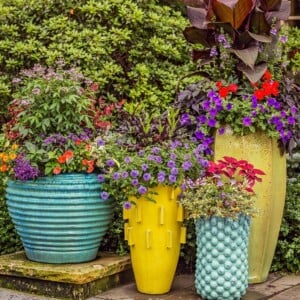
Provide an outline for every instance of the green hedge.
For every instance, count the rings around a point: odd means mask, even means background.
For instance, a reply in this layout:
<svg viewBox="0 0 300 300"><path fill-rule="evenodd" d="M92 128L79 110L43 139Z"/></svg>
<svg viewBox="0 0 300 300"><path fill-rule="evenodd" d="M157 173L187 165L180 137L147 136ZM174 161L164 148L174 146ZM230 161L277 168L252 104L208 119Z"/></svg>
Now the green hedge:
<svg viewBox="0 0 300 300"><path fill-rule="evenodd" d="M20 240L16 232L9 216L8 213L7 207L5 201L5 185L7 178L0 174L0 255L15 252L22 249L21 241Z"/></svg>
<svg viewBox="0 0 300 300"><path fill-rule="evenodd" d="M0 0L0 99L4 103L10 100L10 80L23 68L29 67L36 63L52 65L59 59L63 58L67 65L77 65L85 75L100 83L101 93L112 101L123 98L136 102L146 103L148 108L165 108L175 95L175 88L179 77L187 72L189 68L189 48L183 36L182 31L187 24L187 20L182 16L181 11L166 5L162 5L161 1L150 0L144 1L124 0ZM1 105L0 118L5 118L5 105Z"/></svg>

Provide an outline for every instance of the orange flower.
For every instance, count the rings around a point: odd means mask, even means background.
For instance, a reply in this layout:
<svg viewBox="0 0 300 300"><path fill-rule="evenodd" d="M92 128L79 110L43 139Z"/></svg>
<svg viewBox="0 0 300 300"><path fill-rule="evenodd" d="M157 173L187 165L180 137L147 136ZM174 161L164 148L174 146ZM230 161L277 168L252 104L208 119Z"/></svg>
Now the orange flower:
<svg viewBox="0 0 300 300"><path fill-rule="evenodd" d="M92 173L94 170L94 162L95 164L94 160L91 160L83 159L82 162L83 165L88 167L87 169L87 173Z"/></svg>
<svg viewBox="0 0 300 300"><path fill-rule="evenodd" d="M68 150L66 151L65 151L63 155L59 156L57 159L58 162L62 164L67 162L71 160L74 156L74 155L73 151L69 150Z"/></svg>
<svg viewBox="0 0 300 300"><path fill-rule="evenodd" d="M57 175L61 173L61 169L62 170L60 166L56 166L53 171L53 174Z"/></svg>
<svg viewBox="0 0 300 300"><path fill-rule="evenodd" d="M7 162L9 158L7 154L5 153L3 153L2 158L3 162Z"/></svg>
<svg viewBox="0 0 300 300"><path fill-rule="evenodd" d="M76 140L75 143L77 145L79 145L83 142L80 140Z"/></svg>
<svg viewBox="0 0 300 300"><path fill-rule="evenodd" d="M19 149L18 148L19 146L17 144L13 144L11 148L13 150Z"/></svg>
<svg viewBox="0 0 300 300"><path fill-rule="evenodd" d="M64 155L62 155L58 157L57 160L60 164L64 164L66 161L66 159Z"/></svg>
<svg viewBox="0 0 300 300"><path fill-rule="evenodd" d="M85 147L85 149L89 151L90 149L91 151L91 145L90 144L86 144Z"/></svg>
<svg viewBox="0 0 300 300"><path fill-rule="evenodd" d="M2 172L6 172L8 169L7 165L3 164L5 165L1 165L0 170Z"/></svg>

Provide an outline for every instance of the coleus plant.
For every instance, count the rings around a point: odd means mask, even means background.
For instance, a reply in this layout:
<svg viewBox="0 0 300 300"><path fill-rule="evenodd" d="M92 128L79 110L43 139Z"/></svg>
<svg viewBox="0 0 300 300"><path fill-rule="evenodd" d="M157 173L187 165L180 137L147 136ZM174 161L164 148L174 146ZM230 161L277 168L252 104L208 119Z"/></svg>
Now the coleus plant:
<svg viewBox="0 0 300 300"><path fill-rule="evenodd" d="M221 32L229 36L231 40L230 51L233 56L237 59L237 72L241 72L252 82L257 82L263 75L267 69L267 61L258 58L262 43L271 45L264 49L270 53L275 49L271 46L277 42L276 36L272 35L272 30L279 30L282 21L287 20L290 14L290 1L282 0L182 0L187 6L187 12L191 25L184 29L184 35L188 42L203 45L204 49L197 49L193 50L193 60L200 60L200 64L205 64L211 62L211 49L219 44L218 38Z"/></svg>

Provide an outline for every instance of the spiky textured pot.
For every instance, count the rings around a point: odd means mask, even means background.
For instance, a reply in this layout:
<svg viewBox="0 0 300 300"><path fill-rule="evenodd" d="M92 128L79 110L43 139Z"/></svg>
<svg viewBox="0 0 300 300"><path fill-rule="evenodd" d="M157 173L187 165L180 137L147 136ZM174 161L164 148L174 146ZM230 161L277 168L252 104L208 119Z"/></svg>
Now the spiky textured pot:
<svg viewBox="0 0 300 300"><path fill-rule="evenodd" d="M151 195L155 202L149 201L146 196L139 199L135 199L135 204L128 210L124 209L124 219L128 221L125 224L125 237L130 247L130 252L135 279L138 291L148 294L163 294L169 292L173 281L180 253L180 244L185 242L185 227L182 226L183 218L183 210L176 200L181 190L166 186L159 186L152 190L156 192L156 195Z"/></svg>

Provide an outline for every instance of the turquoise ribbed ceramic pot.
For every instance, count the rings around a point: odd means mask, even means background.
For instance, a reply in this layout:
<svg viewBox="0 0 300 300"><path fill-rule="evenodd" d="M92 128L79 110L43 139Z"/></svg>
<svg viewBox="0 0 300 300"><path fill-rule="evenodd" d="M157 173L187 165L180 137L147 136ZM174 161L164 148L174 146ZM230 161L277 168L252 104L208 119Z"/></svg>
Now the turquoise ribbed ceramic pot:
<svg viewBox="0 0 300 300"><path fill-rule="evenodd" d="M101 186L97 179L97 174L64 174L48 177L42 177L35 180L25 181L9 180L6 192L7 205L10 215L18 233L21 238L27 256L30 260L48 263L77 263L89 261L95 259L100 245L101 240L108 228L112 215L112 205L110 201L104 201L101 197Z"/></svg>
<svg viewBox="0 0 300 300"><path fill-rule="evenodd" d="M197 219L195 223L197 248L196 257L195 284L196 290L202 299L213 300L239 300L246 292L248 285L248 243L250 219L243 215L241 215L236 221L228 218L216 217Z"/></svg>

